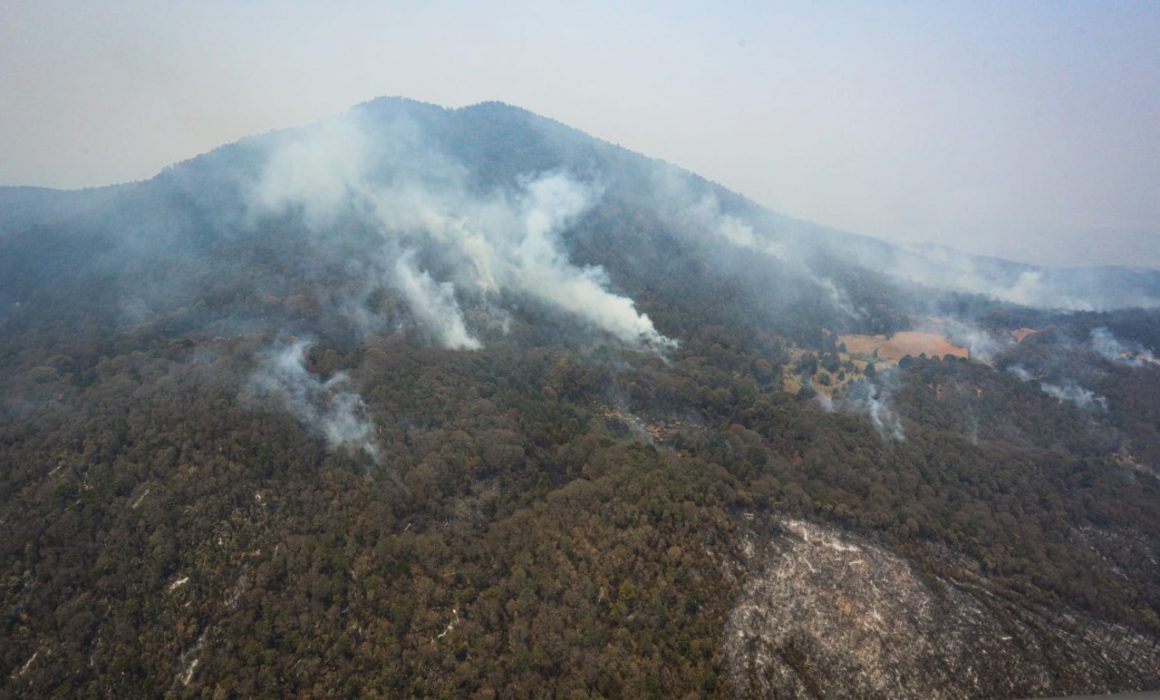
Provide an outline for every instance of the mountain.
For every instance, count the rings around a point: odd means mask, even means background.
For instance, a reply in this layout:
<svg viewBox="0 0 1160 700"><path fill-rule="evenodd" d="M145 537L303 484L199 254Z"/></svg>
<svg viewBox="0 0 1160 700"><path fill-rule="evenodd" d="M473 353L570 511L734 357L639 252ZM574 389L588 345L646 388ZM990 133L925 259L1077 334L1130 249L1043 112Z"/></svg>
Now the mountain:
<svg viewBox="0 0 1160 700"><path fill-rule="evenodd" d="M772 213L720 186L511 106L489 103L453 110L400 99L377 99L317 125L251 137L169 168L148 181L75 192L0 187L0 536L3 608L0 696L851 697L1017 697L1134 690L1160 687L1160 482L1160 274L1144 270L1040 268L933 248L907 249Z"/></svg>

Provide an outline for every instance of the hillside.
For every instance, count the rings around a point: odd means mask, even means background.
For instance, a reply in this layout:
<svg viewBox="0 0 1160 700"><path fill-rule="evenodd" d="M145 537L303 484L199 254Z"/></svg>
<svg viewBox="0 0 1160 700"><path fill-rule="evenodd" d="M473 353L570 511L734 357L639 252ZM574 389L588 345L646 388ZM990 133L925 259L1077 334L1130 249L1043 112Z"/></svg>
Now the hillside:
<svg viewBox="0 0 1160 700"><path fill-rule="evenodd" d="M171 167L148 181L79 192L0 187L0 596L0 696L121 697L1020 697L1160 688L1160 362L1160 273L1109 269L1051 270L931 249L908 250L771 213L727 189L516 108L492 102L457 110L382 98L315 126L255 136Z"/></svg>

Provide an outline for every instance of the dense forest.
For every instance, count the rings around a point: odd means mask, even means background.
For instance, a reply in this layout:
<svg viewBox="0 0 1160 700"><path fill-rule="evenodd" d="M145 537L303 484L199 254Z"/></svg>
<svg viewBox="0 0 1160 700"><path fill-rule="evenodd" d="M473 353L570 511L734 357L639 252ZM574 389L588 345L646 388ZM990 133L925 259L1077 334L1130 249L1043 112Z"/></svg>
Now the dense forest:
<svg viewBox="0 0 1160 700"><path fill-rule="evenodd" d="M84 192L0 190L0 597L0 695L7 697L717 697L752 696L1009 697L1160 688L1160 363L1160 311L1136 306L1160 288L1155 274L1117 288L1113 271L1045 272L963 258L979 286L1035 283L1076 303L1057 309L907 273L887 245L777 216L717 186L504 104L449 110L398 100L377 100L332 123L249 139L173 167L147 182ZM859 656L861 647L830 648L817 612L761 609L760 623L738 623L740 606L789 592L841 601L836 619L850 630L888 612L915 626L878 635L875 645L939 647L924 657ZM913 331L931 332L970 356L859 353L849 341ZM881 583L935 602L937 630L907 598L889 608L864 590ZM871 562L882 575L791 578L797 558L817 568ZM823 556L817 544L865 554L858 562ZM1001 662L962 661L985 649Z"/></svg>

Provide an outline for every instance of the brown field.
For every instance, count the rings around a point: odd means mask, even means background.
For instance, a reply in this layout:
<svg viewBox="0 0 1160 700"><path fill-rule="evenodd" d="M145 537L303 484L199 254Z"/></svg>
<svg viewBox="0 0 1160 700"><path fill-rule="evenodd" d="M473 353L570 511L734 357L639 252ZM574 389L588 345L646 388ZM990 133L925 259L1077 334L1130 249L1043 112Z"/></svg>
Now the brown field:
<svg viewBox="0 0 1160 700"><path fill-rule="evenodd" d="M916 356L924 352L928 357L940 358L948 354L956 357L969 358L969 350L953 345L944 336L932 333L908 331L897 333L879 348L878 353L880 357L895 362L907 355Z"/></svg>
<svg viewBox="0 0 1160 700"><path fill-rule="evenodd" d="M1011 334L1015 341L1020 343L1028 336L1035 332L1035 330L1027 327L1022 327L1011 331Z"/></svg>
<svg viewBox="0 0 1160 700"><path fill-rule="evenodd" d="M845 345L849 355L871 355L887 341L884 335L839 335L838 340Z"/></svg>
<svg viewBox="0 0 1160 700"><path fill-rule="evenodd" d="M932 333L912 331L905 331L894 334L889 340L883 336L851 335L840 336L839 340L845 344L849 355L871 355L876 352L880 359L896 363L905 355L917 356L924 353L929 357L942 358L945 354L963 358L969 358L969 351L950 342L942 335Z"/></svg>

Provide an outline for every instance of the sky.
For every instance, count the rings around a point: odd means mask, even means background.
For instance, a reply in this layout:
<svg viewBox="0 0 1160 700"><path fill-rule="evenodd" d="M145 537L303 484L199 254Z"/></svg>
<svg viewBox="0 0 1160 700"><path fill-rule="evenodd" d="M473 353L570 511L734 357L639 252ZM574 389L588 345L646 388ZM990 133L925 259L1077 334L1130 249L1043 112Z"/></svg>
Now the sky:
<svg viewBox="0 0 1160 700"><path fill-rule="evenodd" d="M561 121L593 135L697 172L781 213L900 243L934 242L973 252L1055 265L1128 264L1160 268L1160 2L679 2L326 2L235 0L89 2L0 0L0 184L74 188L145 179L171 164L250 134L311 123L377 96L399 95L453 107L497 99Z"/></svg>

